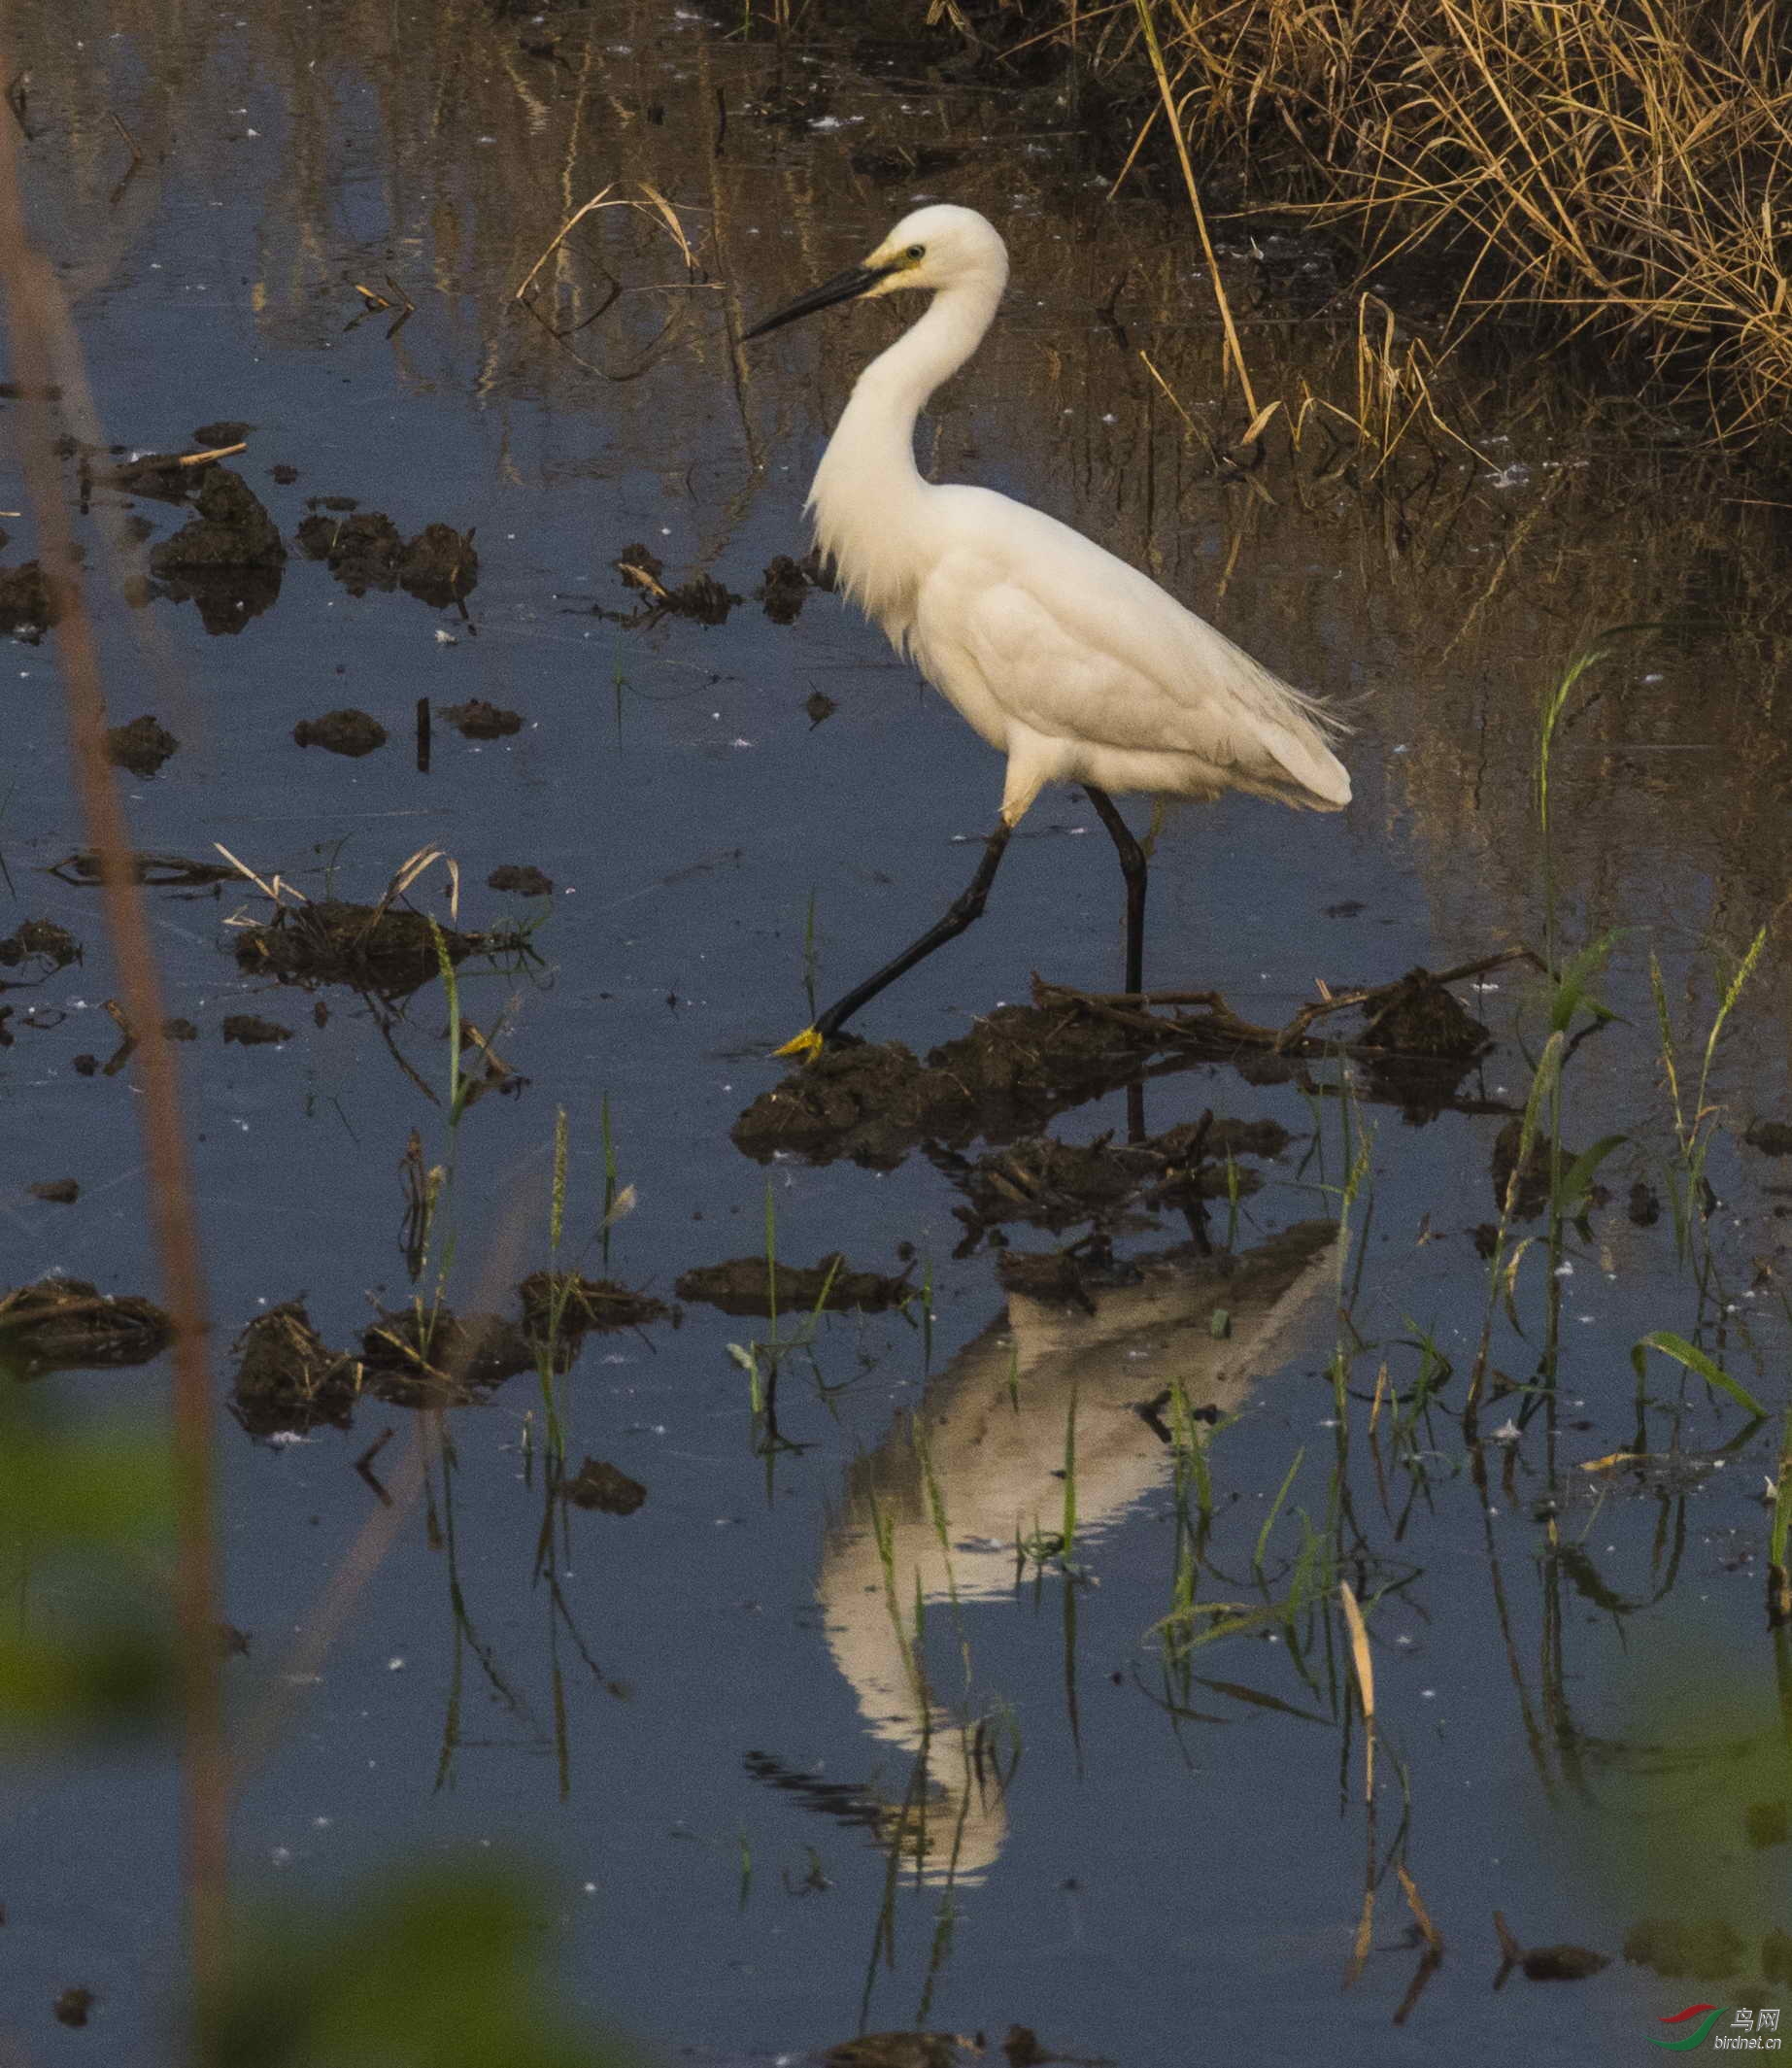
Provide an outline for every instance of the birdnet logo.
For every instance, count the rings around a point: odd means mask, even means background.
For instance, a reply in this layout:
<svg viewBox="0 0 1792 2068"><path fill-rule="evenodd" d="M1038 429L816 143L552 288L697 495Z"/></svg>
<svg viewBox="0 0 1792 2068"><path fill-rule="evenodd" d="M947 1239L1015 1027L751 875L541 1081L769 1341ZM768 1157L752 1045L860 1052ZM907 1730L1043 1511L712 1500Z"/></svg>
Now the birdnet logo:
<svg viewBox="0 0 1792 2068"><path fill-rule="evenodd" d="M1734 2009L1699 2002L1658 2020L1664 2025L1674 2029L1667 2036L1654 2036L1653 2045L1670 2051L1688 2051L1703 2047L1708 2038L1715 2051L1779 2051L1783 2043L1779 2033L1780 2012L1776 2007Z"/></svg>

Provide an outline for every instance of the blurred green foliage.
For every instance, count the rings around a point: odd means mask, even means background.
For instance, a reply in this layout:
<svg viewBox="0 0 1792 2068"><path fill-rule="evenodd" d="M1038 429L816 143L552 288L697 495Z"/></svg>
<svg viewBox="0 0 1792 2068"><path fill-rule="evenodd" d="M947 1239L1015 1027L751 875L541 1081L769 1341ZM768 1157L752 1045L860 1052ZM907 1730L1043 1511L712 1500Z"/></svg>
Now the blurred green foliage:
<svg viewBox="0 0 1792 2068"><path fill-rule="evenodd" d="M370 1886L348 1904L266 1913L245 1931L225 1988L202 2023L204 2068L633 2068L636 2056L577 2027L560 2006L548 1964L554 1942L542 1901L524 1870L480 1859L441 1864Z"/></svg>

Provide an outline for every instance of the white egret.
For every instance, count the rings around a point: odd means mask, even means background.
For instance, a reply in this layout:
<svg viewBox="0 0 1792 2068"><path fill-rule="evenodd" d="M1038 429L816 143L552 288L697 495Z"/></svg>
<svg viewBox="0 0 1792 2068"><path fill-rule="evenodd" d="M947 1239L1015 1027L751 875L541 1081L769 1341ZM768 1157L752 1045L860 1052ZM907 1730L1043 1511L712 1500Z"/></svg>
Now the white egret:
<svg viewBox="0 0 1792 2068"><path fill-rule="evenodd" d="M991 326L1009 274L1006 248L997 229L975 210L938 203L907 215L864 262L828 281L745 332L749 339L838 303L913 289L933 295L922 317L862 373L817 471L808 500L818 542L843 588L986 740L1008 757L999 817L970 885L932 928L823 1014L778 1053L814 1055L867 1000L979 917L1011 833L1046 782L1080 783L1116 845L1127 885L1127 990L1141 990L1146 862L1109 793L1209 798L1233 789L1326 811L1350 801L1350 779L1327 742L1340 728L1319 702L1285 684L1143 574L1055 519L985 488L926 482L913 461L914 424L931 393L969 359Z"/></svg>

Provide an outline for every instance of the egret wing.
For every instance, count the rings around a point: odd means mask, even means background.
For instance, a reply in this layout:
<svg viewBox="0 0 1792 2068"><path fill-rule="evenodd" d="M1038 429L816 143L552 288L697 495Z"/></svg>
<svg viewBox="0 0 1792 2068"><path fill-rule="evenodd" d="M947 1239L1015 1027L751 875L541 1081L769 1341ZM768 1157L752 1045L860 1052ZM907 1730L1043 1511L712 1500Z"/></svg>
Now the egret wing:
<svg viewBox="0 0 1792 2068"><path fill-rule="evenodd" d="M1328 804L1349 800L1348 776L1327 748L1322 708L1278 679L1137 570L1051 518L984 490L952 490L955 548L942 556L923 586L915 628L924 664L939 654L941 686L959 701L950 673L973 670L983 690L1012 718L1043 736L1124 752L1179 755L1252 782L1298 786Z"/></svg>

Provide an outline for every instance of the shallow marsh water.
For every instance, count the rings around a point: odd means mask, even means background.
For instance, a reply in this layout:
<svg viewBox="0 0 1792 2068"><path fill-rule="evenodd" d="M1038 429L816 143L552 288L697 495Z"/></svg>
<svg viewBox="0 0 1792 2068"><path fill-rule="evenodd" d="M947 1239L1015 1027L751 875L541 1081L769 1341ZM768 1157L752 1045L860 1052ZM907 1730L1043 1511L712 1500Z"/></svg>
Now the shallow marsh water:
<svg viewBox="0 0 1792 2068"><path fill-rule="evenodd" d="M768 1449L732 1346L769 1326L688 1305L681 1327L590 1337L559 1392L570 1452L613 1461L648 1499L628 1516L570 1511L538 1577L544 1408L526 1374L453 1417L415 1510L247 1788L234 1823L244 1890L327 1895L455 1844L524 1848L558 1915L568 2000L667 2048L797 2052L866 2029L1023 2024L1067 2055L1622 2061L1700 1998L1779 2003L1760 1934L1789 1925L1785 1844L1745 1812L1791 1798L1786 1674L1761 1625L1768 1475L1786 1398L1779 1291L1788 1166L1739 1139L1785 1113L1787 960L1773 938L1728 1023L1708 1094L1722 1110L1703 1289L1676 1254L1673 1215L1639 1226L1633 1183L1668 1193L1675 1161L1647 963L1653 950L1690 1084L1727 973L1786 885L1780 516L1663 425L1614 405L1577 410L1536 369L1482 368L1479 398L1441 389L1474 451L1416 434L1381 475L1315 418L1243 478L1214 461L1244 426L1171 207L1110 204L1073 107L896 48L731 39L693 11L646 6L493 20L489 9L17 8L30 201L81 325L107 439L181 451L202 424L254 426L234 462L291 540L308 497L352 496L411 533L477 526L479 580L462 612L372 591L294 553L275 598L211 636L190 601L104 606L115 721L152 711L183 741L130 808L139 847L210 859L219 841L263 875L372 899L429 842L456 858L472 926L537 914L482 887L505 864L533 864L557 886L532 936L538 966L461 973L461 1003L527 1084L468 1110L451 1143L439 986L384 1027L364 1000L243 977L227 923L264 902L248 885L153 898L170 1009L199 1029L186 1053L220 1392L230 1689L245 1709L266 1694L376 1499L354 1461L411 1416L377 1400L350 1430L253 1442L223 1411L235 1333L301 1294L331 1344L409 1299L400 1169L412 1130L453 1173L451 1301L514 1307L509 1288L546 1261L556 1109L570 1125L570 1249L597 1224L605 1196L602 1110L635 1210L609 1232L610 1271L666 1298L682 1271L761 1250L893 1272L913 1260L932 1309L825 1319L787 1359ZM803 551L800 497L831 415L893 318L861 310L731 357L727 331L858 255L921 196L983 207L1011 238L1010 306L992 343L929 419L939 471L1032 498L1149 565L1294 681L1339 696L1359 802L1336 819L1237 803L1174 816L1157 851L1148 972L1275 1022L1335 987L1542 941L1544 877L1533 789L1539 697L1602 627L1655 623L1591 674L1554 761L1556 923L1571 947L1621 928L1601 994L1620 1018L1581 1044L1564 1079L1571 1148L1626 1136L1566 1248L1520 1260L1511 1315L1497 1310L1493 1365L1532 1377L1554 1354L1552 1394L1506 1394L1470 1452L1454 1415L1488 1304L1472 1230L1497 1219L1494 1142L1524 1105L1547 1005L1514 969L1465 995L1498 1039L1459 1107L1415 1126L1339 1063L1300 1087L1200 1068L1147 1091L1154 1131L1200 1117L1275 1118L1297 1138L1211 1237L1248 1260L1221 1295L1178 1215L1122 1226L1139 1273L1093 1315L1004 1297L990 1248L957 1255L953 1171L936 1157L893 1170L746 1160L728 1131L777 1077L766 1051L943 904L999 795L998 763L824 593L779 625L751 597L768 562ZM85 962L0 999L16 1007L0 1053L0 1285L58 1271L120 1294L152 1288L129 1071L83 1075L117 1043L93 893L41 873L82 842L47 645L6 648L11 779L0 793L11 919L50 918L85 943ZM43 2063L104 2042L107 2059L167 2058L162 2020L176 1953L174 1772L165 1748L14 1767L5 1783L8 1980L0 2016L19 2057ZM1119 886L1102 833L1075 797L1041 801L1007 862L989 918L867 1015L865 1032L922 1050L1050 979L1103 990L1118 979ZM1400 1858L1448 1946L1403 2023L1421 1949L1397 1881L1381 1877L1360 1977L1342 1991L1363 1900L1361 1725L1333 1596L1175 1661L1176 1448L1136 1409L1175 1382L1225 1419L1209 1441L1214 1515L1197 1594L1279 1601L1311 1575L1316 1543L1367 1602L1385 1762L1373 1859ZM1313 248L1233 254L1259 397L1359 407L1354 311L1291 314ZM1643 1918L1729 1922L1744 1944L1730 1973L1672 1980L1615 1956ZM641 619L612 561L646 545L671 587L703 572L744 598L718 624ZM1639 1415L1631 1348L1652 1329L1698 1339L1771 1411L1764 1427L1660 1360ZM541 276L555 338L511 298L564 219L590 194L663 194L701 268L643 213L587 220ZM1496 1909L1528 1945L1573 1941L1615 1957L1579 1983L1493 1989ZM298 748L293 726L340 705L375 716L390 742L362 761ZM1075 1401L1073 1579L1050 1562L1014 1582L1015 1538L1058 1530ZM160 1367L38 1380L73 1410L156 1397ZM1426 1339L1456 1367L1434 1420L1404 1440L1382 1370L1405 1396L1428 1373ZM466 742L440 720L481 696L524 715L513 737ZM1085 1142L1128 1124L1123 1095L1055 1124ZM292 1031L279 1045L222 1043L226 1014L260 1013ZM59 1990L93 1989L98 2035L50 2017ZM410 748L420 697L437 709L430 768ZM904 1652L922 1595L929 1700ZM355 283L416 303L365 315ZM79 1180L72 1205L28 1195L34 1182Z"/></svg>

